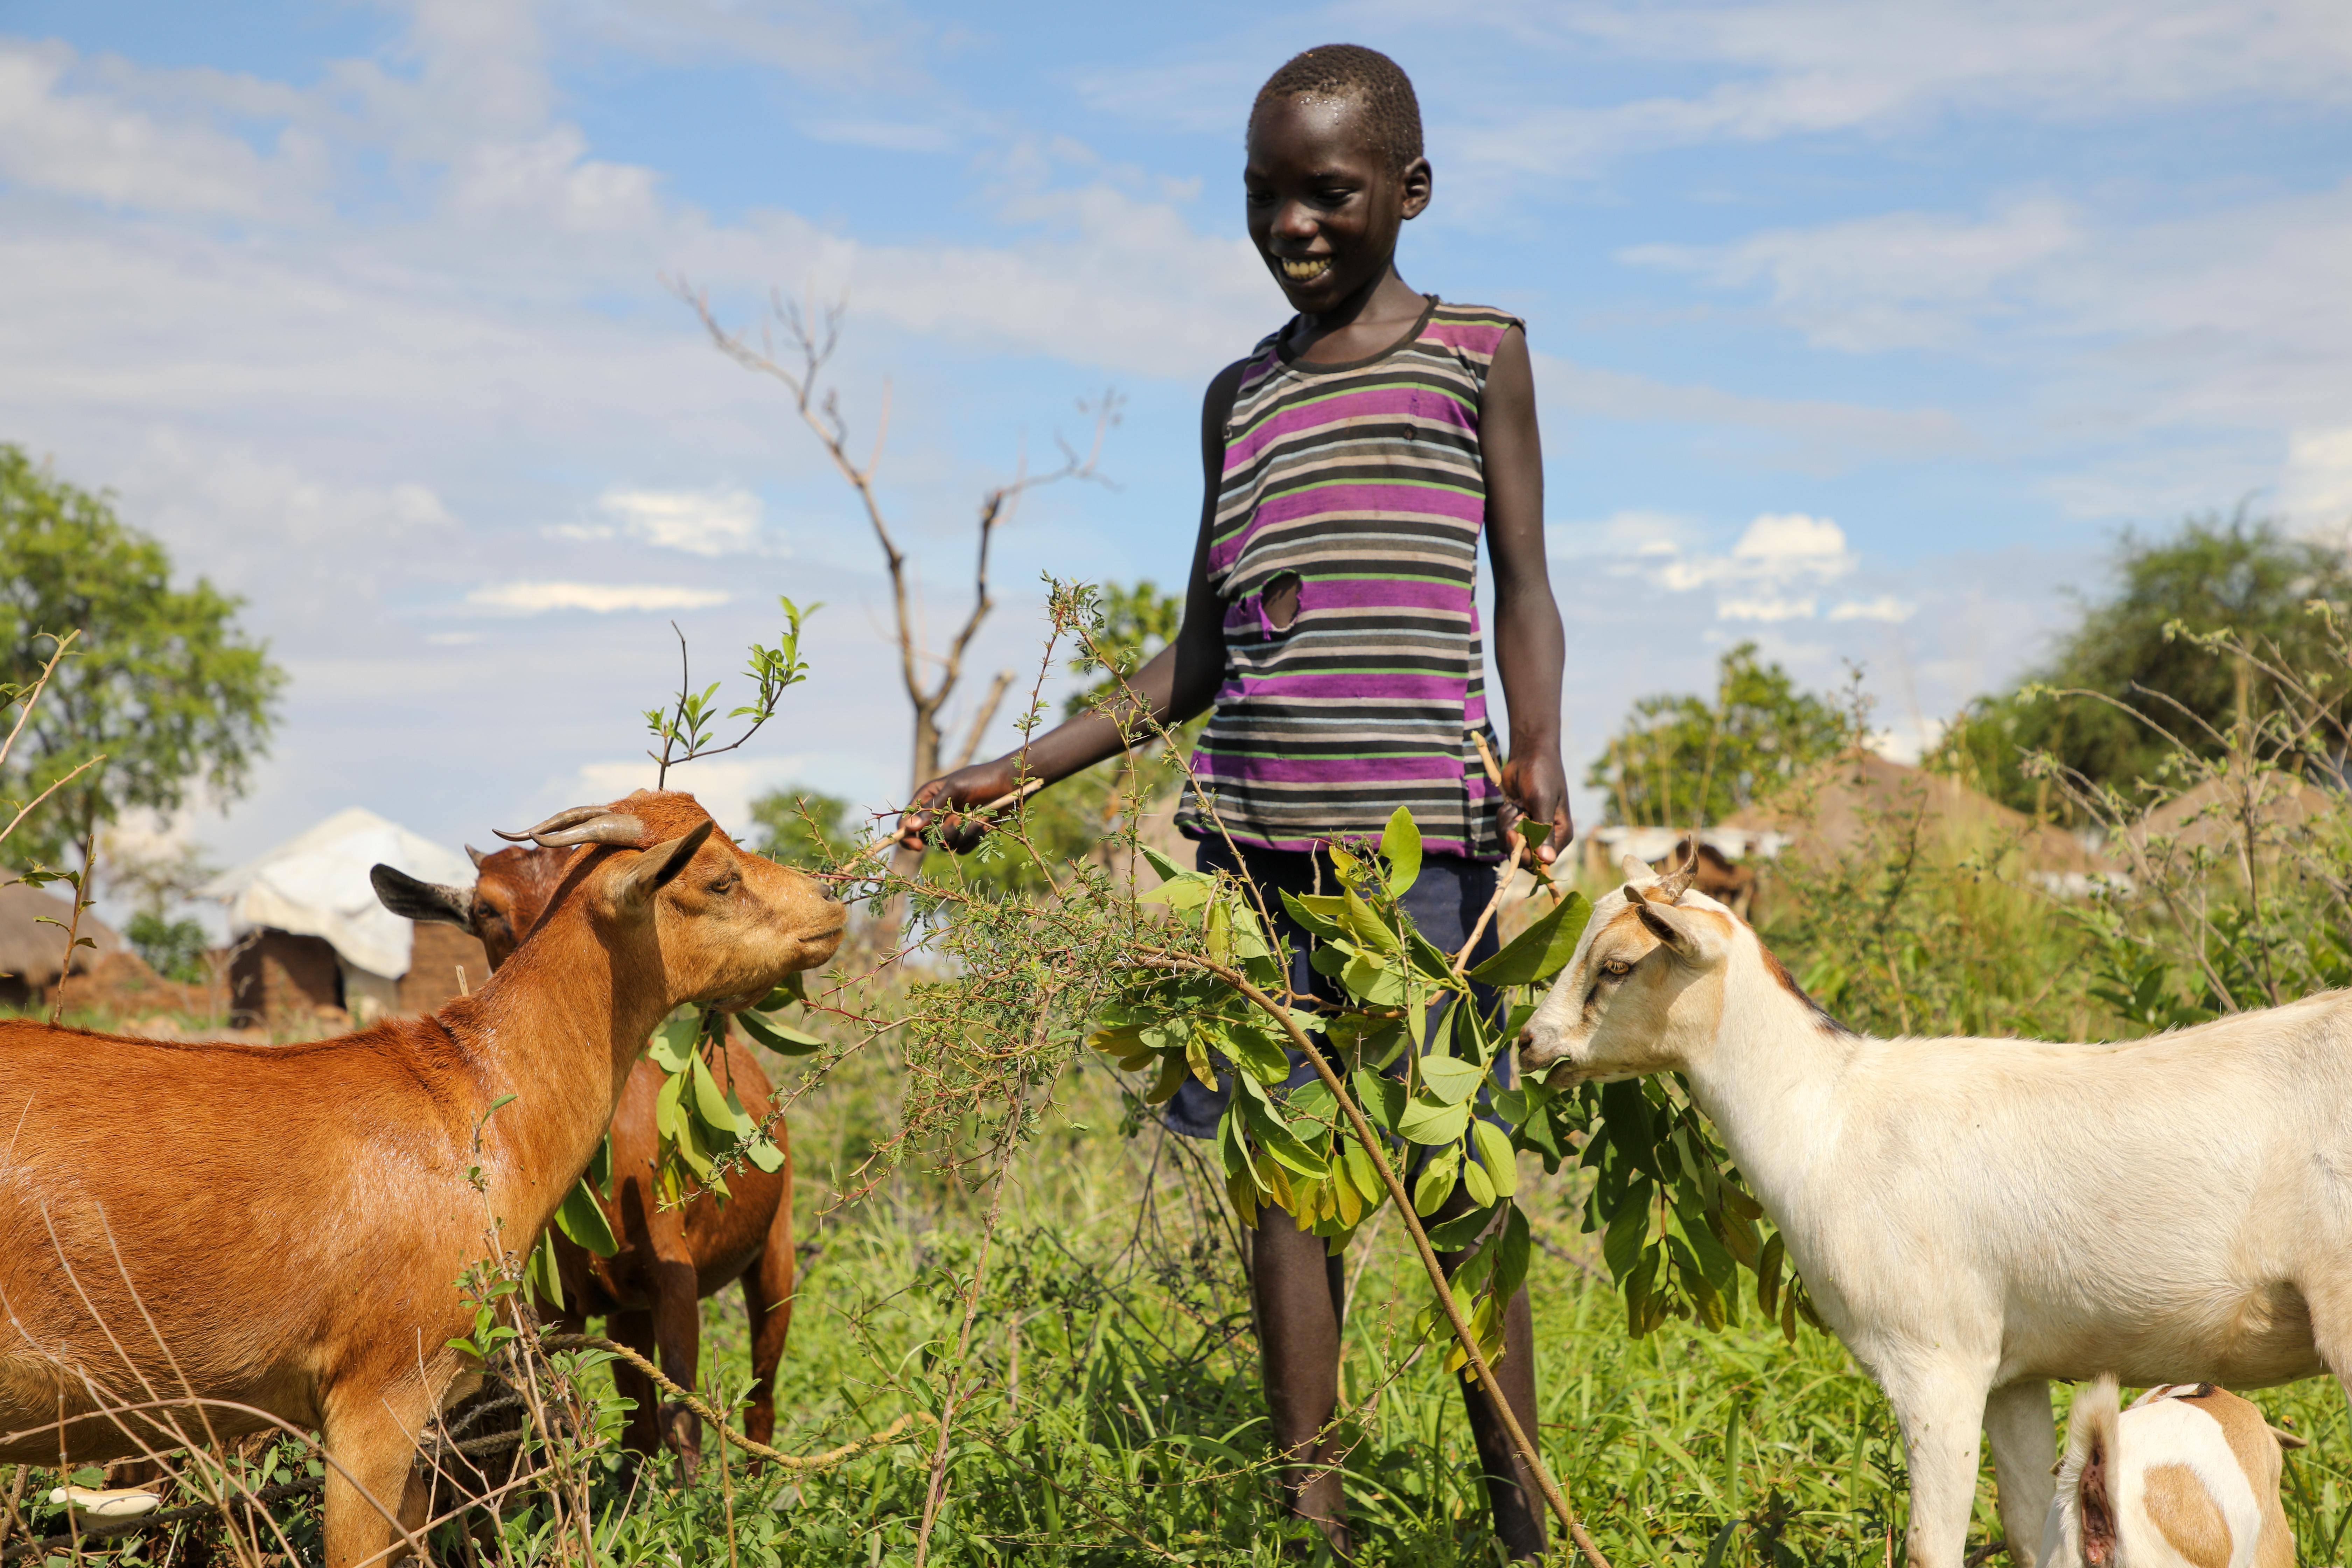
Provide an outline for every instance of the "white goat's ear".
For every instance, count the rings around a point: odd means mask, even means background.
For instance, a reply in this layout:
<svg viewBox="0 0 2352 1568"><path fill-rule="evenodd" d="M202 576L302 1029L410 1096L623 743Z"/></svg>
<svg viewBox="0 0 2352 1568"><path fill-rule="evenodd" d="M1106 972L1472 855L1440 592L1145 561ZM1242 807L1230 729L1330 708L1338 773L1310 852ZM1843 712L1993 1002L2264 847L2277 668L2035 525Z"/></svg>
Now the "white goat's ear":
<svg viewBox="0 0 2352 1568"><path fill-rule="evenodd" d="M2307 1447L2310 1440L2294 1433L2272 1426L2267 1428L2283 1449L2291 1451Z"/></svg>
<svg viewBox="0 0 2352 1568"><path fill-rule="evenodd" d="M627 914L635 915L649 908L656 893L682 872L710 835L716 824L707 820L686 834L640 853L638 859L617 879L612 893L614 905Z"/></svg>
<svg viewBox="0 0 2352 1568"><path fill-rule="evenodd" d="M1680 959L1696 963L1710 963L1720 954L1723 934L1714 918L1705 911L1681 908L1650 897L1632 905L1644 927Z"/></svg>
<svg viewBox="0 0 2352 1568"><path fill-rule="evenodd" d="M1652 867L1633 854L1627 853L1621 857L1621 870L1630 882L1646 882L1654 879L1656 875Z"/></svg>

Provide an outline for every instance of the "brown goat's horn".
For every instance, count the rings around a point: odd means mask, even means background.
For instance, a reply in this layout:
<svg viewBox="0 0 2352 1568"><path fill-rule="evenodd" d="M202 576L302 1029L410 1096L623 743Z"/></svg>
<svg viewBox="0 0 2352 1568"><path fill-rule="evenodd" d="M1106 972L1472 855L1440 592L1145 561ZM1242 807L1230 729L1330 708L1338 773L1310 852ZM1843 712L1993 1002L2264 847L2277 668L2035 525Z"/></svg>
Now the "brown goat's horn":
<svg viewBox="0 0 2352 1568"><path fill-rule="evenodd" d="M472 864L478 871L487 857L486 853L467 843L464 847Z"/></svg>
<svg viewBox="0 0 2352 1568"><path fill-rule="evenodd" d="M499 837L518 843L530 840L546 848L586 844L638 845L646 830L640 818L598 806L580 806L560 812L533 827L516 833L493 829Z"/></svg>

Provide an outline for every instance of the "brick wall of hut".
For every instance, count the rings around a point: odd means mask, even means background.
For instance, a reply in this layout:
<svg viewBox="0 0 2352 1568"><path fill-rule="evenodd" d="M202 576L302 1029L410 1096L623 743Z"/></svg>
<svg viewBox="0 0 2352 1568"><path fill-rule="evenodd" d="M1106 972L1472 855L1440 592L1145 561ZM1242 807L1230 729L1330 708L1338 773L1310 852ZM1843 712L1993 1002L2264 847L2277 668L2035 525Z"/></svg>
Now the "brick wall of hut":
<svg viewBox="0 0 2352 1568"><path fill-rule="evenodd" d="M463 994L478 989L490 973L486 952L478 939L452 925L439 922L417 922L415 927L410 969L399 983L399 1011L412 1015L431 1013Z"/></svg>

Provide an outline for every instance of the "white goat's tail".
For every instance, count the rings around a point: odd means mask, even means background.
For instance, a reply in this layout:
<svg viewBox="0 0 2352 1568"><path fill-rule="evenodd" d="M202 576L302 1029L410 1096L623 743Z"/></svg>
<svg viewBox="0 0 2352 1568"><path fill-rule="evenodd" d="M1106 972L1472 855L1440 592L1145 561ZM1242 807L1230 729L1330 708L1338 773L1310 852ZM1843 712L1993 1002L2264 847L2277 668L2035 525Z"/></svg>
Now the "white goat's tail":
<svg viewBox="0 0 2352 1568"><path fill-rule="evenodd" d="M2117 1380L2105 1374L2078 1393L2071 1410L2066 1454L2059 1468L2057 1490L2044 1541L2043 1563L2053 1568L2107 1568L2116 1558L2116 1485L2119 1471L2120 1399Z"/></svg>

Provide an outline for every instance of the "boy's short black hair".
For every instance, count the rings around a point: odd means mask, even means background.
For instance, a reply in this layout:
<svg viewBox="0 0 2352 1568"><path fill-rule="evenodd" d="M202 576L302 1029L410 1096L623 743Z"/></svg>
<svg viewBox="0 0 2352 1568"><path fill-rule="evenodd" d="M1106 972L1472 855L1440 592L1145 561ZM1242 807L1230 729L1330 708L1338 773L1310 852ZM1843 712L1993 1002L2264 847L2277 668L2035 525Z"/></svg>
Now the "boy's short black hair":
<svg viewBox="0 0 2352 1568"><path fill-rule="evenodd" d="M1277 69L1260 89L1253 105L1252 116L1269 100L1304 96L1353 99L1363 107L1370 130L1387 154L1392 169L1399 171L1423 155L1423 132L1416 95L1407 74L1390 58L1371 48L1348 44L1335 44L1304 50Z"/></svg>

